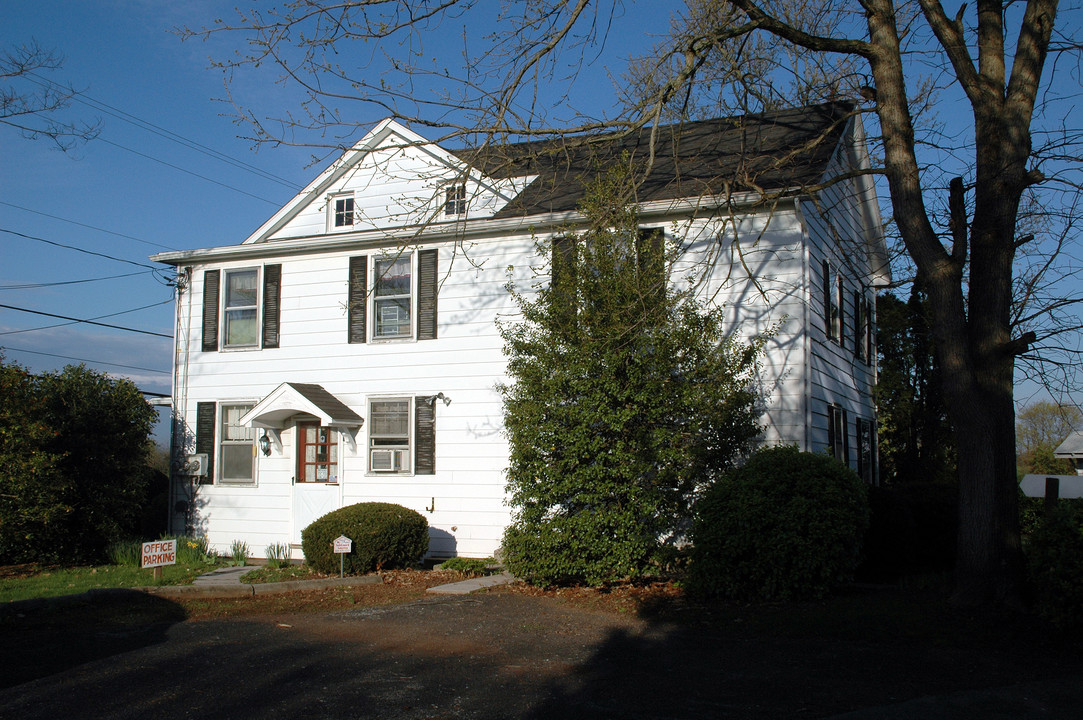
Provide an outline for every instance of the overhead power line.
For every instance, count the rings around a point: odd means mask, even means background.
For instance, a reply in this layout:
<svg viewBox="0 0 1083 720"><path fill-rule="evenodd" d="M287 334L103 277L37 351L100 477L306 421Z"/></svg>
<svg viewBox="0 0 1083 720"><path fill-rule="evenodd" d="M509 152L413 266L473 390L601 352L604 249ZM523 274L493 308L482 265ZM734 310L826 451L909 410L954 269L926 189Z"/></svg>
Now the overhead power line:
<svg viewBox="0 0 1083 720"><path fill-rule="evenodd" d="M167 300L139 307L98 316L87 319L97 321L103 319L131 313L171 303L172 299ZM78 323L76 322L66 322L45 326L0 332L0 336L26 333L70 325Z"/></svg>
<svg viewBox="0 0 1083 720"><path fill-rule="evenodd" d="M166 166L220 186L272 205L279 205L279 203L259 196L241 189L189 170L147 154L98 136L94 140L106 143L149 160L159 163Z"/></svg>
<svg viewBox="0 0 1083 720"><path fill-rule="evenodd" d="M152 270L145 270L135 272L122 274L77 280L51 282L49 283L28 283L20 284L0 285L0 290L12 290L33 289L86 283L130 277L147 274L153 272Z"/></svg>
<svg viewBox="0 0 1083 720"><path fill-rule="evenodd" d="M71 224L90 229L124 238L155 247L171 250L178 249L170 246L145 240L140 238L76 221L3 201L0 201L0 205L6 206L32 213Z"/></svg>
<svg viewBox="0 0 1083 720"><path fill-rule="evenodd" d="M7 233L28 239L33 240L83 253L100 257L149 269L157 272L161 272L162 268L144 263L129 260L102 253L88 250L74 246L61 243L3 228L0 228L0 232Z"/></svg>
<svg viewBox="0 0 1083 720"><path fill-rule="evenodd" d="M170 371L142 367L76 357L19 348L8 346L0 346L0 350L6 350L58 358L94 364L130 369L138 370L169 375Z"/></svg>
<svg viewBox="0 0 1083 720"><path fill-rule="evenodd" d="M172 339L172 335L104 323L97 322L92 320L76 318L18 307L4 304L0 304L0 308L4 308L24 312L67 320L115 329Z"/></svg>
<svg viewBox="0 0 1083 720"><path fill-rule="evenodd" d="M229 155L127 112L84 93L80 93L71 98L75 101L176 143L233 166L294 190L298 189L297 184L238 158ZM58 84L33 72L25 73L32 78L30 81L42 86L49 85L58 86Z"/></svg>

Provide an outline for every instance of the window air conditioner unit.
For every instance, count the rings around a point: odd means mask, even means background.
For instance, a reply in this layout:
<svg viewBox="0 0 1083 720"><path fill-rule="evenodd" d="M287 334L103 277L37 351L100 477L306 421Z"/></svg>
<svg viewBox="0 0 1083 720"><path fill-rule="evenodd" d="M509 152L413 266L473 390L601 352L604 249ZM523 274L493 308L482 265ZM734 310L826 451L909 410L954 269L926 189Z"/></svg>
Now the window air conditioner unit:
<svg viewBox="0 0 1083 720"><path fill-rule="evenodd" d="M373 472L400 472L404 470L406 451L401 449L373 449L371 452L371 468Z"/></svg>

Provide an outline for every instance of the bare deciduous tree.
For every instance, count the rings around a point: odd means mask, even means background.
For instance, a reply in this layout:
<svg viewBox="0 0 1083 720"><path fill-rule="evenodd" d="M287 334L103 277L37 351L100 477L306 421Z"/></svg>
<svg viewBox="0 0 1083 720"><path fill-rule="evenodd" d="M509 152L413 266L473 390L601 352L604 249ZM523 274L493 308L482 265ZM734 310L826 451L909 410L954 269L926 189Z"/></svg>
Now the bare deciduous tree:
<svg viewBox="0 0 1083 720"><path fill-rule="evenodd" d="M48 138L61 150L69 150L81 142L95 138L98 132L98 123L75 125L58 119L58 114L70 105L78 92L69 86L64 86L50 80L42 74L60 69L64 63L60 55L31 42L0 53L0 123L16 129L27 139Z"/></svg>
<svg viewBox="0 0 1083 720"><path fill-rule="evenodd" d="M255 127L255 140L340 147L377 113L445 132L437 141L453 138L474 146L514 139L562 136L578 142L593 132L637 130L663 121L841 97L860 101L878 133L878 172L891 206L896 235L933 309L932 326L956 438L961 502L955 598L962 603L1015 603L1021 570L1016 490L1013 374L1018 357L1047 361L1057 349L1060 362L1075 362L1071 343L1055 345L1074 324L1070 302L1049 289L1065 269L1065 249L1074 239L1082 135L1060 114L1071 94L1054 80L1062 75L1077 89L1079 42L1058 29L1058 0L978 0L951 13L937 0L897 3L890 0L689 0L656 45L632 62L620 82L620 103L611 113L585 113L553 87L570 93L623 11L639 9L601 0L540 0L497 4L471 0L412 1L408 0L295 0L276 10L244 10L236 21L185 34L189 37L239 33L246 49L220 62L228 77L266 63L281 71L282 80L305 93L296 111L270 119L238 102L239 117ZM1040 234L1020 226L1023 208L1046 207ZM1045 255L1028 255L1029 246L1052 245ZM1025 264L1015 283L1021 247Z"/></svg>

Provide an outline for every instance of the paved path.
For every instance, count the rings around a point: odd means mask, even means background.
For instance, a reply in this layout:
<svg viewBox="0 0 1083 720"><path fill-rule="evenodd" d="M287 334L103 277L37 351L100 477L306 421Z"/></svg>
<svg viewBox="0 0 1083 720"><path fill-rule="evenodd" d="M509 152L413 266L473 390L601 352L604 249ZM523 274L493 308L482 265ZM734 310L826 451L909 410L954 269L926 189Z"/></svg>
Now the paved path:
<svg viewBox="0 0 1083 720"><path fill-rule="evenodd" d="M221 567L196 578L191 585L166 586L145 588L145 592L164 597L175 597L195 594L219 597L241 597L258 594L271 594L306 589L312 590L325 588L380 583L380 577L373 575L290 581L274 583L245 584L241 580L241 576L256 568L250 567ZM515 578L507 572L499 574L473 578L428 589L430 593L444 595L465 595L481 589L514 582Z"/></svg>

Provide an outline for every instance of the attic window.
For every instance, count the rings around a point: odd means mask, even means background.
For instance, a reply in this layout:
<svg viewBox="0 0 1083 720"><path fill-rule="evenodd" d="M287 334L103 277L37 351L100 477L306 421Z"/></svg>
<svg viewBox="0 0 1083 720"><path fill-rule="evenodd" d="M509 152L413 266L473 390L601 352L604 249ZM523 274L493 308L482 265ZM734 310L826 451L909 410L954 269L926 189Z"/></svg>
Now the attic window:
<svg viewBox="0 0 1083 720"><path fill-rule="evenodd" d="M353 197L340 197L334 199L334 210L333 223L334 227L346 227L354 225L354 201Z"/></svg>
<svg viewBox="0 0 1083 720"><path fill-rule="evenodd" d="M446 216L458 215L465 214L467 206L465 184L456 184L446 188L444 211Z"/></svg>

